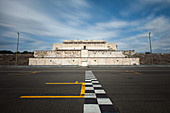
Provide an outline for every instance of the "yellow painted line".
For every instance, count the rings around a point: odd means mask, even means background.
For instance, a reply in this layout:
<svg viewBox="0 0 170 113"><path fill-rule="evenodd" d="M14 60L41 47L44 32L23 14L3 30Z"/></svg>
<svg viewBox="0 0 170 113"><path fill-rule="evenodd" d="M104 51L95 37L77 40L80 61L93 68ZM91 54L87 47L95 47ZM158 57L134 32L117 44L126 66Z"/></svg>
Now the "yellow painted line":
<svg viewBox="0 0 170 113"><path fill-rule="evenodd" d="M20 96L20 98L84 98L84 96Z"/></svg>
<svg viewBox="0 0 170 113"><path fill-rule="evenodd" d="M81 91L80 96L84 96L85 92L85 83L83 82L79 82L77 81L73 83L44 83L47 84L81 84L82 86L81 87Z"/></svg>
<svg viewBox="0 0 170 113"><path fill-rule="evenodd" d="M38 73L38 71L34 71L32 72L28 72L22 73L24 72L20 73L8 73L8 75L28 75Z"/></svg>
<svg viewBox="0 0 170 113"><path fill-rule="evenodd" d="M143 73L135 72L135 74L141 74Z"/></svg>
<svg viewBox="0 0 170 113"><path fill-rule="evenodd" d="M119 73L122 74L135 74L133 73Z"/></svg>
<svg viewBox="0 0 170 113"><path fill-rule="evenodd" d="M124 71L127 72L135 72L133 71Z"/></svg>
<svg viewBox="0 0 170 113"><path fill-rule="evenodd" d="M143 74L138 72L134 72L132 73L119 73L122 74Z"/></svg>
<svg viewBox="0 0 170 113"><path fill-rule="evenodd" d="M81 84L82 86L81 87L81 91L80 96L20 96L20 98L31 98L29 99L33 98L31 99L36 98L84 98L85 96L85 83L83 82L79 82L77 81L73 83L44 83L47 84Z"/></svg>
<svg viewBox="0 0 170 113"><path fill-rule="evenodd" d="M83 84L81 83L44 83L47 84Z"/></svg>
<svg viewBox="0 0 170 113"><path fill-rule="evenodd" d="M38 73L38 71L34 71L31 73L35 74L33 73Z"/></svg>
<svg viewBox="0 0 170 113"><path fill-rule="evenodd" d="M85 94L85 83L82 83L81 91L80 96L84 96Z"/></svg>
<svg viewBox="0 0 170 113"><path fill-rule="evenodd" d="M77 82L69 83L44 83L47 84L82 84L84 82L80 82L76 81Z"/></svg>
<svg viewBox="0 0 170 113"><path fill-rule="evenodd" d="M10 74L7 75L28 75L30 74L20 73L12 73Z"/></svg>

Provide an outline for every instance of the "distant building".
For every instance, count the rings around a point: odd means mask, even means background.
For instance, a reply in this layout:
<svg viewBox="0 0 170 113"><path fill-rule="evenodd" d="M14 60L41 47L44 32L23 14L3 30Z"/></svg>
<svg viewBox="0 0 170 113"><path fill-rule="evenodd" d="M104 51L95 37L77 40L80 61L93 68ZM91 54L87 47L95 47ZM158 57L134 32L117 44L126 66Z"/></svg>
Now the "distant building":
<svg viewBox="0 0 170 113"><path fill-rule="evenodd" d="M62 43L54 43L51 51L34 51L34 58L30 58L29 61L29 65L76 65L80 66L97 65L139 65L139 58L127 58L130 56L134 54L134 50L126 51L118 51L117 49L117 45L113 43L106 43L106 41L104 40L64 40L64 42Z"/></svg>

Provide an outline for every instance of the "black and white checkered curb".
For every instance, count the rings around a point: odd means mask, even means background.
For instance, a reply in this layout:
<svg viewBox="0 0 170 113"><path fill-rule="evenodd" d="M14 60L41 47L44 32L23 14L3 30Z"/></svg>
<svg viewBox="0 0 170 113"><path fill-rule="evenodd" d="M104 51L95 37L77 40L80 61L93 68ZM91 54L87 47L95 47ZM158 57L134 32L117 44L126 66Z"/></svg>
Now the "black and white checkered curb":
<svg viewBox="0 0 170 113"><path fill-rule="evenodd" d="M86 71L85 74L85 98L84 109L84 113L118 113L118 111L111 101L107 96L106 93L98 81L93 74L92 71Z"/></svg>

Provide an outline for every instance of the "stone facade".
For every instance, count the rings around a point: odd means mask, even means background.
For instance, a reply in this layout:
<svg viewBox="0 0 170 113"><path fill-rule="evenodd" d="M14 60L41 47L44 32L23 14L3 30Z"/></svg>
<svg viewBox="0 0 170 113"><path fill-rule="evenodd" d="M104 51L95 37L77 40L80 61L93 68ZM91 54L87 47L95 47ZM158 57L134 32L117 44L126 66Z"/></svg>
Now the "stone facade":
<svg viewBox="0 0 170 113"><path fill-rule="evenodd" d="M117 45L113 43L106 43L106 41L102 40L66 40L62 43L54 43L51 51L34 51L34 58L30 58L29 61L29 65L77 65L81 66L96 65L139 65L139 58L127 58L130 56L134 54L134 50L130 51L118 51L117 49Z"/></svg>
<svg viewBox="0 0 170 113"><path fill-rule="evenodd" d="M70 57L66 58L61 58L61 57L59 58L31 58L30 57L29 62L30 60L29 65L77 65L81 66L96 65L139 65L138 60L139 62L139 58L99 58L101 57L91 58L86 57L84 58L79 58L81 57L77 58L76 57L74 58Z"/></svg>
<svg viewBox="0 0 170 113"><path fill-rule="evenodd" d="M51 51L34 51L34 57L39 58L57 57L123 57L123 58L128 55L123 54L122 51L105 50L53 50Z"/></svg>
<svg viewBox="0 0 170 113"><path fill-rule="evenodd" d="M100 49L107 50L117 50L117 45L113 43L106 43L106 41L104 40L64 40L64 42L62 43L54 43L52 49L53 50L71 50L69 49L74 50L74 49L79 50L85 49L92 50L102 50Z"/></svg>

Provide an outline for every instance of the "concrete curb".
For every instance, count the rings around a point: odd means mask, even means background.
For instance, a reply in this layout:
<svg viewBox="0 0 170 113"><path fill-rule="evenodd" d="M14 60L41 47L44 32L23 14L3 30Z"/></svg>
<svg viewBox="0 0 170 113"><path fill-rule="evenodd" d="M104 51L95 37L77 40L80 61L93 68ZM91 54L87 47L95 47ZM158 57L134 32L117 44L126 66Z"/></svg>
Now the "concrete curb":
<svg viewBox="0 0 170 113"><path fill-rule="evenodd" d="M81 66L75 65L16 65L18 66L14 65L0 65L0 69L1 67L14 68L24 68L39 67L79 67ZM170 67L170 65L90 65L86 67L92 67L90 68L97 67Z"/></svg>
<svg viewBox="0 0 170 113"><path fill-rule="evenodd" d="M170 65L91 65L88 67L170 67Z"/></svg>
<svg viewBox="0 0 170 113"><path fill-rule="evenodd" d="M25 68L38 67L80 67L77 65L16 65L18 66L14 65L0 65L0 67L4 67L17 68Z"/></svg>

